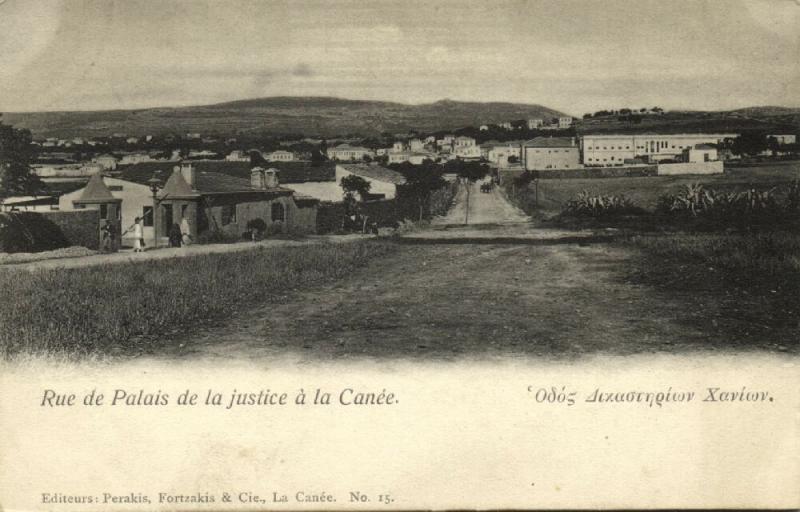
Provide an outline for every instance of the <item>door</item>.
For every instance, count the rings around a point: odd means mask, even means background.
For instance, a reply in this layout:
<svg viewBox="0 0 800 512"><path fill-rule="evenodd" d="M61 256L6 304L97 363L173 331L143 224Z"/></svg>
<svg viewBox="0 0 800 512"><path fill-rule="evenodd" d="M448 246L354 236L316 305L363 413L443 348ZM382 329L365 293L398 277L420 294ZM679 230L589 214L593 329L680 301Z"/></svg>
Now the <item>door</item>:
<svg viewBox="0 0 800 512"><path fill-rule="evenodd" d="M160 233L159 232L160 236L167 236L174 221L173 218L173 205L169 204L165 204L163 207L163 214L162 229Z"/></svg>

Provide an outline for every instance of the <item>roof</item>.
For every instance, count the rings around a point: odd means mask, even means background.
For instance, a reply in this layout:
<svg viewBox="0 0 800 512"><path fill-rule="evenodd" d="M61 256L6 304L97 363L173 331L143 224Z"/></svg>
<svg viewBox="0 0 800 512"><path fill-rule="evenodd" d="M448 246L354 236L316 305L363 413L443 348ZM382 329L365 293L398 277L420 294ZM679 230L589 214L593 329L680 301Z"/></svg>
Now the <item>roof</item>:
<svg viewBox="0 0 800 512"><path fill-rule="evenodd" d="M577 149L577 147L572 138L562 137L537 137L524 143L524 147L557 147L561 148L566 147L573 147Z"/></svg>
<svg viewBox="0 0 800 512"><path fill-rule="evenodd" d="M120 201L120 199L115 198L105 184L102 175L99 173L95 173L89 180L81 195L76 201L79 203L94 203L113 202Z"/></svg>
<svg viewBox="0 0 800 512"><path fill-rule="evenodd" d="M179 170L174 170L165 184L161 192L161 197L184 198L188 198L197 197L199 194L192 189L192 188L184 178Z"/></svg>
<svg viewBox="0 0 800 512"><path fill-rule="evenodd" d="M353 146L349 144L345 143L338 145L330 149L337 150L348 150L367 151L371 151L370 149L360 146Z"/></svg>
<svg viewBox="0 0 800 512"><path fill-rule="evenodd" d="M379 181L391 183L398 185L407 183L405 177L401 174L392 170L377 165L363 164L339 164L340 167L353 174L369 178Z"/></svg>

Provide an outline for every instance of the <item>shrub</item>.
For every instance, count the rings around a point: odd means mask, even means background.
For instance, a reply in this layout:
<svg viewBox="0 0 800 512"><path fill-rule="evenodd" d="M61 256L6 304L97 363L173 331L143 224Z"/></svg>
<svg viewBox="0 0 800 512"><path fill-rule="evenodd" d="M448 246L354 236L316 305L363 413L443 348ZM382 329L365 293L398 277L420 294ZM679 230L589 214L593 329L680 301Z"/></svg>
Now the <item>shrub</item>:
<svg viewBox="0 0 800 512"><path fill-rule="evenodd" d="M11 212L7 213L0 213L0 251L9 253L22 252L39 252L58 249L69 246L69 242L59 227L42 215L34 212Z"/></svg>
<svg viewBox="0 0 800 512"><path fill-rule="evenodd" d="M606 196L598 194L592 194L584 190L574 199L568 201L562 213L569 215L598 217L607 215L640 213L641 210L634 205L628 198L623 195L612 195Z"/></svg>

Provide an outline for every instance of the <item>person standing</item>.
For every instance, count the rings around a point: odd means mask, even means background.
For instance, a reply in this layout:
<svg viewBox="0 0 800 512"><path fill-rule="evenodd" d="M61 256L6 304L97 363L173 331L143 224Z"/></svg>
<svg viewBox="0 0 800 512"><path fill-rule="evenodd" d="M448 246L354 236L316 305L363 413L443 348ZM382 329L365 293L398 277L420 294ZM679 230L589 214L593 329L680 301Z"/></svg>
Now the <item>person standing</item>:
<svg viewBox="0 0 800 512"><path fill-rule="evenodd" d="M140 217L136 217L134 227L134 252L143 252L145 245L142 225Z"/></svg>
<svg viewBox="0 0 800 512"><path fill-rule="evenodd" d="M169 237L170 247L181 247L182 241L182 232L180 227L177 223L173 223L170 229L169 233Z"/></svg>
<svg viewBox="0 0 800 512"><path fill-rule="evenodd" d="M192 244L192 238L190 226L188 219L186 217L182 217L180 226L180 230L182 237L183 245L187 246Z"/></svg>

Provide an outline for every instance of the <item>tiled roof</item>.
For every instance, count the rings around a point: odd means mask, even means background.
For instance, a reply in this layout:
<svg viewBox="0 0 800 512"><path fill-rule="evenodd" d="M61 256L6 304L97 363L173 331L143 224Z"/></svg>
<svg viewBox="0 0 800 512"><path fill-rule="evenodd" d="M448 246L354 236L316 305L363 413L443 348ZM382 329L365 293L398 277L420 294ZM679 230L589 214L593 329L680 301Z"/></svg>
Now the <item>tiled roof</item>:
<svg viewBox="0 0 800 512"><path fill-rule="evenodd" d="M95 173L89 180L80 197L77 201L80 202L94 203L119 201L119 199L114 198L107 186L106 186L100 173Z"/></svg>
<svg viewBox="0 0 800 512"><path fill-rule="evenodd" d="M524 143L524 147L556 147L560 148L567 147L573 147L578 148L571 138L561 137L537 137Z"/></svg>
<svg viewBox="0 0 800 512"><path fill-rule="evenodd" d="M339 164L342 168L353 174L374 179L380 181L396 184L406 184L406 179L402 174L386 168L377 165L361 164Z"/></svg>

